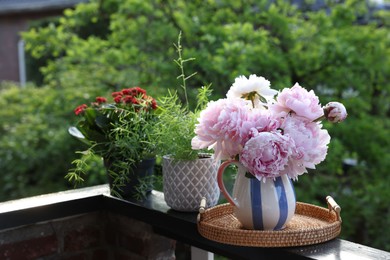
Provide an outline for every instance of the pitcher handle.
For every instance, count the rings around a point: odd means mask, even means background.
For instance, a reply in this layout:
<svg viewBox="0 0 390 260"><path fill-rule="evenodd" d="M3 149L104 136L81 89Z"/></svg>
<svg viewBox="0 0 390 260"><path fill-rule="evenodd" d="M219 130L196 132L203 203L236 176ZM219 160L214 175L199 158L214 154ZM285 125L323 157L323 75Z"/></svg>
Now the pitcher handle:
<svg viewBox="0 0 390 260"><path fill-rule="evenodd" d="M233 164L239 167L240 167L241 164L236 160L227 160L221 164L218 170L217 177L217 179L218 185L221 191L230 204L234 206L237 206L236 203L232 197L227 191L223 181L223 173L224 173L226 168L230 165Z"/></svg>

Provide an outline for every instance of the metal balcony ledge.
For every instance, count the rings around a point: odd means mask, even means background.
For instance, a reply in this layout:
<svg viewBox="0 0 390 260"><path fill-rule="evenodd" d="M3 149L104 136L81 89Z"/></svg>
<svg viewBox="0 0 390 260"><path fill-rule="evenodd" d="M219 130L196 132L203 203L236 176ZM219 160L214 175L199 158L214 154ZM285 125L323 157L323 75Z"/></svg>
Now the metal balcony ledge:
<svg viewBox="0 0 390 260"><path fill-rule="evenodd" d="M302 247L274 248L245 247L228 245L212 241L203 237L198 233L196 221L197 213L191 213L179 212L171 209L165 204L163 192L153 191L144 201L130 201L112 197L109 193L109 185L101 185L91 187L60 192L0 203L0 230L3 230L50 220L86 213L98 211L106 211L136 219L152 225L155 232L170 238L213 253L233 259L350 259L390 259L390 252L373 248L341 239L334 239L324 243Z"/></svg>

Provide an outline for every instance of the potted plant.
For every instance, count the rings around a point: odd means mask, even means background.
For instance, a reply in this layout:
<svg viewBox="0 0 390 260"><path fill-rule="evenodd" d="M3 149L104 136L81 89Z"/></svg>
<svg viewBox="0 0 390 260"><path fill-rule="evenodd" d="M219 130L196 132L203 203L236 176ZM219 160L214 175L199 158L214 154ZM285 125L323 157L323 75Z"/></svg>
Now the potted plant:
<svg viewBox="0 0 390 260"><path fill-rule="evenodd" d="M150 180L155 161L156 149L156 145L153 141L153 134L157 119L155 112L157 108L157 101L152 97L147 95L146 91L138 86L131 88L126 88L112 94L113 101L110 104L105 97L96 97L96 100L89 105L83 104L77 107L74 111L80 118L75 127L69 127L69 133L88 145L87 151L81 152L81 158L72 162L76 167L69 171L65 178L77 184L83 181L83 177L86 173L87 166L86 161L92 156L96 155L102 158L106 169L112 194L121 197L138 197L144 195L151 190Z"/></svg>
<svg viewBox="0 0 390 260"><path fill-rule="evenodd" d="M180 43L181 34L179 34L178 44L175 46L179 57L175 62L180 67L181 74L178 78L182 78L182 83L181 87L184 93L184 102L180 101L177 92L169 92L168 96L164 97L159 100L158 114L159 118L156 129L157 133L158 152L162 157L163 190L166 203L173 209L180 211L197 211L202 197L206 197L209 206L214 206L218 201L220 193L216 179L217 171L219 164L216 164L212 153L206 153L205 150L193 150L190 142L195 135L195 127L199 113L208 102L208 97L211 93L210 85L199 88L198 92L196 108L192 112L190 109L187 94L186 85L186 81L194 75L186 76L184 70L184 63L194 59L182 59L182 47Z"/></svg>

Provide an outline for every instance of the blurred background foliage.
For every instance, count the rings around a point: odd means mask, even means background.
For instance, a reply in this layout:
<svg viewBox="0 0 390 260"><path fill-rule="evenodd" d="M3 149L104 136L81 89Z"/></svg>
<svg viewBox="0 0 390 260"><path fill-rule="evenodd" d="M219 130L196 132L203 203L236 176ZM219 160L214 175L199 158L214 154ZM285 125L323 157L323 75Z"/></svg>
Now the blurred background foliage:
<svg viewBox="0 0 390 260"><path fill-rule="evenodd" d="M387 233L390 222L390 174L390 140L389 135L390 117L390 47L389 11L375 11L366 0L326 0L323 5L313 5L317 1L201 0L190 1L178 0L92 0L68 10L60 17L35 23L23 34L29 58L27 72L32 82L23 88L11 83L0 84L0 165L1 201L42 193L72 188L63 178L76 156L75 151L84 149L82 145L67 133L67 128L77 122L72 110L79 104L88 103L96 96L101 96L126 87L140 86L156 97L166 95L168 89L180 91L177 77L180 73L173 61L176 57L174 45L180 31L183 35L184 57L194 57L195 61L186 64L186 70L198 74L189 80L191 100L195 100L196 88L211 83L214 91L212 99L223 97L237 76L255 74L269 79L273 88L282 89L299 82L301 86L316 91L323 105L332 100L344 102L350 115L341 125L326 125L332 138L327 158L318 168L299 178L295 185L298 200L324 206L326 195L332 195L341 206L343 220L341 238L390 251L390 237ZM94 185L106 182L101 160L97 158L92 163L85 185ZM291 2L300 2L299 8Z"/></svg>

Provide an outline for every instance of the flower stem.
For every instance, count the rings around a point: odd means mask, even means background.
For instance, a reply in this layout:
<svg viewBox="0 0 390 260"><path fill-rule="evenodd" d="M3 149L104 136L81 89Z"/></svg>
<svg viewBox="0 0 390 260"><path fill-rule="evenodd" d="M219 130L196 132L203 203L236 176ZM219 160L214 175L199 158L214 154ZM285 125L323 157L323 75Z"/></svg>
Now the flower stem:
<svg viewBox="0 0 390 260"><path fill-rule="evenodd" d="M195 58L183 59L182 56L182 51L181 38L182 34L181 31L180 31L177 44L174 44L175 47L177 52L178 52L178 59L174 60L180 69L181 73L178 77L177 75L177 79L182 78L182 83L181 87L183 90L184 94L185 102L187 109L189 109L189 104L187 92L186 81L196 74L196 72L188 76L185 75L184 67L184 63L188 62L189 61L195 60Z"/></svg>
<svg viewBox="0 0 390 260"><path fill-rule="evenodd" d="M323 115L317 118L318 119L313 120L313 122L317 122L321 121L326 118L325 115Z"/></svg>

